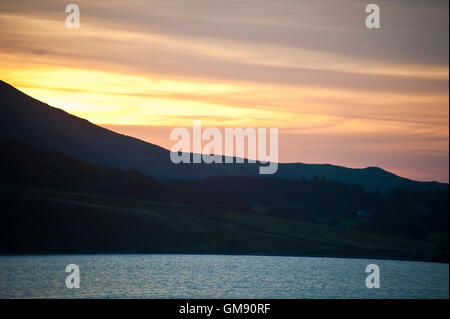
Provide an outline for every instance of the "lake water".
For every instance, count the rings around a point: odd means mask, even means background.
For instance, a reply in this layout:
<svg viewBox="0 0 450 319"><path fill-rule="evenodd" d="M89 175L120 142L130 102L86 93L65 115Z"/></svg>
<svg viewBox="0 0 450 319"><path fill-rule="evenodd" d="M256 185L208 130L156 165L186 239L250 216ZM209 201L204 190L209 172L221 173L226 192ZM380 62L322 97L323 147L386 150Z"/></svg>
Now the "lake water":
<svg viewBox="0 0 450 319"><path fill-rule="evenodd" d="M44 256L0 256L0 298L449 298L449 264L401 261L355 259L333 258L252 256L205 255L48 255ZM378 264L380 271L380 288L367 289L365 285L366 267L370 263ZM77 264L80 270L80 289L68 289L65 284L66 275L65 269L68 264Z"/></svg>

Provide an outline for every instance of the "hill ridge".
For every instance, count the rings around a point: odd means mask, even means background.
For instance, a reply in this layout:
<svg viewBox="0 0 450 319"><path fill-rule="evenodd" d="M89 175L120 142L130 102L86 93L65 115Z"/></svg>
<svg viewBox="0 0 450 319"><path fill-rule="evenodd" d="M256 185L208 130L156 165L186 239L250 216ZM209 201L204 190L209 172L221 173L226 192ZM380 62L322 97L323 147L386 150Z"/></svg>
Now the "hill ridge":
<svg viewBox="0 0 450 319"><path fill-rule="evenodd" d="M159 146L133 137L115 132L94 124L85 119L73 115L56 107L51 106L29 96L0 79L0 140L18 140L43 149L59 151L84 161L99 163L103 165L125 169L135 169L149 175L160 178L201 178L211 176L258 176L258 164L245 163L241 164L173 164L170 160L170 151ZM269 177L291 178L296 179L304 177L310 179L323 176L328 179L334 179L347 183L359 185L370 191L388 191L395 188L402 188L410 190L433 190L448 187L448 184L434 182L420 182L398 176L379 167L370 166L366 168L351 168L330 164L280 163L278 167L278 173Z"/></svg>

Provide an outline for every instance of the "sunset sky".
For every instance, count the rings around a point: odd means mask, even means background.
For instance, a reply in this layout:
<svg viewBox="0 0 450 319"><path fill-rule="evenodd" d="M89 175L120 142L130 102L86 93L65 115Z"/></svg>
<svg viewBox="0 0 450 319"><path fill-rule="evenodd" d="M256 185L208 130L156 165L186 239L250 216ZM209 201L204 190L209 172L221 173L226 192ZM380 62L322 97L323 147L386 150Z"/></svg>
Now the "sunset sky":
<svg viewBox="0 0 450 319"><path fill-rule="evenodd" d="M449 182L449 120L448 1L354 1L319 0L315 1L285 0L154 0L150 1L120 0L96 1L74 0L81 10L81 26L78 30L65 28L67 2L54 0L40 1L1 0L0 5L0 78L35 98L110 129L170 148L169 132L174 127L191 127L194 119L202 120L203 126L226 127L279 127L279 158L281 162L327 163L353 167L378 166L407 178ZM366 29L365 24L365 6L373 2L381 7L381 29Z"/></svg>

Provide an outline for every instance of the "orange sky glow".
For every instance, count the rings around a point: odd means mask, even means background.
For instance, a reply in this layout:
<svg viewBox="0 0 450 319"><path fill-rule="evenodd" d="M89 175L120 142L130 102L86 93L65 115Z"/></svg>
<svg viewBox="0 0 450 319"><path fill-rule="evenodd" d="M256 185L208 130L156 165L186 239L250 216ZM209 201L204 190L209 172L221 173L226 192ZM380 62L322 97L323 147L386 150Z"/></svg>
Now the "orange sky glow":
<svg viewBox="0 0 450 319"><path fill-rule="evenodd" d="M0 2L0 79L39 100L100 125L169 148L174 143L168 139L173 127L191 127L194 119L202 120L203 127L279 127L279 162L329 163L351 167L378 166L402 176L414 179L449 182L448 1L380 1L382 28L377 30L365 28L365 3L356 0L339 3L331 0L311 1L289 1L249 0L243 1L169 0L139 1L111 0L98 5L86 0L77 1L81 12L81 26L78 30L65 28L65 1L18 1Z"/></svg>

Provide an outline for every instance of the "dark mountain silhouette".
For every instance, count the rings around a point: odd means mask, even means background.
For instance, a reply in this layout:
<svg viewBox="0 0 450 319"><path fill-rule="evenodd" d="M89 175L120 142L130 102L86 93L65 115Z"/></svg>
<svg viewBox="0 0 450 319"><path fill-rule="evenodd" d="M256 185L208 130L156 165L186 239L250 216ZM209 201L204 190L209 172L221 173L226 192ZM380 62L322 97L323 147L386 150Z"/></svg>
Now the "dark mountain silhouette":
<svg viewBox="0 0 450 319"><path fill-rule="evenodd" d="M0 80L0 140L19 140L42 149L59 151L84 161L98 163L108 166L126 169L134 169L152 176L162 178L201 178L211 176L258 176L259 163L227 164L173 164L170 160L169 151L156 145L131 137L119 134L91 123L86 120L72 115L62 110L48 105L30 97L4 82ZM326 164L311 164L294 163L290 164L279 164L278 171L275 176L282 178L299 179L303 177L311 179L315 176L324 177L328 180L333 179L347 183L361 185L365 190L385 192L395 188L424 191L445 188L449 185L433 182L420 182L407 179L388 172L380 168L370 167L363 169L354 169Z"/></svg>

